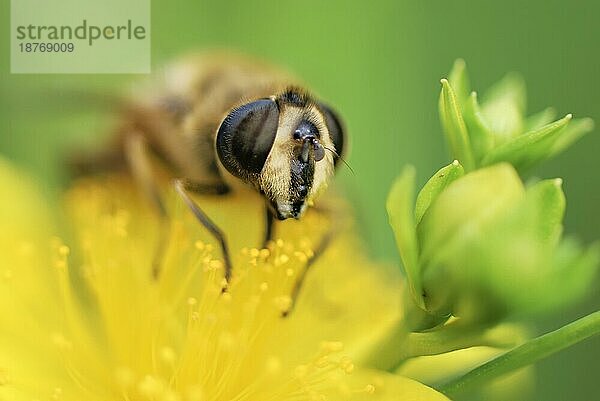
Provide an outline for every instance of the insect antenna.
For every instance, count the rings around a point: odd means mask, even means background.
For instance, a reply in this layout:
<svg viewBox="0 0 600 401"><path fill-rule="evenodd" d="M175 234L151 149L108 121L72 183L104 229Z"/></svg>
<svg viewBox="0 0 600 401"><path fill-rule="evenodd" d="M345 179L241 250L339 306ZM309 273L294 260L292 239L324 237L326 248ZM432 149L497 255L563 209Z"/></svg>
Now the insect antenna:
<svg viewBox="0 0 600 401"><path fill-rule="evenodd" d="M333 149L329 148L330 147L323 146L324 148L332 153L343 162L353 175L355 174L354 170L353 169L346 160Z"/></svg>

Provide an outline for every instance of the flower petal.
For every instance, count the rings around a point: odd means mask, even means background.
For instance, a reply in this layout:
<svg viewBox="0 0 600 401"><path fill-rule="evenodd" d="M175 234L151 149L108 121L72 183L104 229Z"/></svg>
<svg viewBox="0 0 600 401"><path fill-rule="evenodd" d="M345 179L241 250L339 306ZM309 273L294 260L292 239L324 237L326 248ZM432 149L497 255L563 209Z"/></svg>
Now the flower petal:
<svg viewBox="0 0 600 401"><path fill-rule="evenodd" d="M326 394L331 400L366 401L390 401L394 400L411 401L439 401L448 400L447 397L433 389L419 382L402 376L378 371L362 369L359 369L342 378L339 388L332 391Z"/></svg>
<svg viewBox="0 0 600 401"><path fill-rule="evenodd" d="M457 377L464 374L483 363L505 352L505 350L489 347L474 347L466 349L459 350L439 355L414 358L404 363L396 373L430 385L440 385L453 377ZM533 367L527 367L505 376L492 382L488 387L477 390L478 399L483 399L491 401L515 400L528 400L533 393L535 382L535 372Z"/></svg>
<svg viewBox="0 0 600 401"><path fill-rule="evenodd" d="M67 383L58 390L56 384L67 375L61 357L61 348L67 341L61 334L63 323L56 271L52 267L59 268L56 257L59 245L51 243L52 222L50 208L33 181L4 160L0 160L0 186L7 189L0 198L0 221L2 225L0 232L0 399L15 400L31 400L43 396L47 398L62 392L80 394Z"/></svg>

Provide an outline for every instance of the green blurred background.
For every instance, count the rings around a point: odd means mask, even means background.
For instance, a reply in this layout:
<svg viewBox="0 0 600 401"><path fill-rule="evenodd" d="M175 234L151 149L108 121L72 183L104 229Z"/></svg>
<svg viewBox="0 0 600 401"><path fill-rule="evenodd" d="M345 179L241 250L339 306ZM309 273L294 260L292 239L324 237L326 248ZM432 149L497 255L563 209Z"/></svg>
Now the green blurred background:
<svg viewBox="0 0 600 401"><path fill-rule="evenodd" d="M455 58L466 59L473 88L481 92L508 71L522 72L528 86L528 110L532 113L552 104L560 115L590 116L600 125L600 87L597 74L600 70L600 3L592 0L568 3L552 0L485 2L402 2L398 1L362 2L305 0L290 2L277 1L179 2L152 2L152 54L154 66L186 50L227 47L253 54L289 68L338 109L345 118L352 140L352 152L349 162L355 173L342 168L341 180L354 203L375 257L393 261L398 259L383 206L390 183L406 162L416 165L421 183L443 164L449 162L437 116L439 81L449 70ZM112 124L106 106L73 99L73 90L116 91L136 77L120 75L10 75L9 70L9 1L3 0L0 6L3 24L0 57L0 152L41 178L50 194L57 191L63 181L62 156L70 149L101 142ZM534 172L541 177L563 177L568 201L566 233L575 233L588 242L600 236L600 213L596 210L600 200L600 157L600 137L597 129L566 152ZM595 338L540 363L536 400L599 400L600 338ZM600 281L586 304L538 324L541 331L550 329L600 307Z"/></svg>

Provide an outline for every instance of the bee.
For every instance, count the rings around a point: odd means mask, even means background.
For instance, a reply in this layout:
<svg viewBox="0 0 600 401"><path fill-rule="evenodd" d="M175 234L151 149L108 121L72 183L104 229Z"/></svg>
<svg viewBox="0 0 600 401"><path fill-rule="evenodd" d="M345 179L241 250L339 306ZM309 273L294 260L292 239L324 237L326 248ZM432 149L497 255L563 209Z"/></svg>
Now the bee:
<svg viewBox="0 0 600 401"><path fill-rule="evenodd" d="M162 73L162 81L126 104L118 131L118 146L135 178L164 218L166 211L151 171L149 155L153 154L165 161L172 171L176 190L201 223L217 240L223 253L226 281L231 280L232 268L225 235L188 193L225 194L242 186L250 186L265 200L265 243L272 238L275 220L300 219L332 178L338 161L344 152L346 140L343 125L337 113L328 105L312 95L292 78L275 68L240 56L222 55L198 55L185 58L167 67Z"/></svg>

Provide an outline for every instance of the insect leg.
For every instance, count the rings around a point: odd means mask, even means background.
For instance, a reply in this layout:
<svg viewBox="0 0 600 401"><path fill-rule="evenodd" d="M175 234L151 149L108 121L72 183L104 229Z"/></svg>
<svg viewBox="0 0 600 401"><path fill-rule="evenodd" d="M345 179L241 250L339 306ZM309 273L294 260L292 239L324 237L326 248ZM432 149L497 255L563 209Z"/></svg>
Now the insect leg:
<svg viewBox="0 0 600 401"><path fill-rule="evenodd" d="M227 194L230 190L226 184L221 182L209 183L198 182L189 180L184 180L183 186L185 190L200 194L215 195L222 195Z"/></svg>
<svg viewBox="0 0 600 401"><path fill-rule="evenodd" d="M223 255L225 272L225 279L228 284L231 278L232 268L228 247L224 234L220 229L197 204L189 195L186 191L184 182L180 179L176 179L174 185L177 192L198 220L211 234L218 241Z"/></svg>
<svg viewBox="0 0 600 401"><path fill-rule="evenodd" d="M156 280L160 274L160 266L165 252L170 229L165 206L163 202L157 185L153 176L151 165L149 158L149 147L144 137L138 133L130 133L125 136L125 155L133 175L145 196L149 199L159 215L159 238L152 265L152 275Z"/></svg>
<svg viewBox="0 0 600 401"><path fill-rule="evenodd" d="M291 301L290 308L282 313L282 317L287 317L293 310L305 279L308 272L312 266L327 249L339 231L339 228L337 224L333 224L324 235L315 249L311 258L307 260L304 270L300 272L295 282L290 295Z"/></svg>
<svg viewBox="0 0 600 401"><path fill-rule="evenodd" d="M269 241L273 239L274 233L275 218L273 213L269 207L265 203L265 219L266 217L265 226L265 232L263 241L262 248L266 248Z"/></svg>

